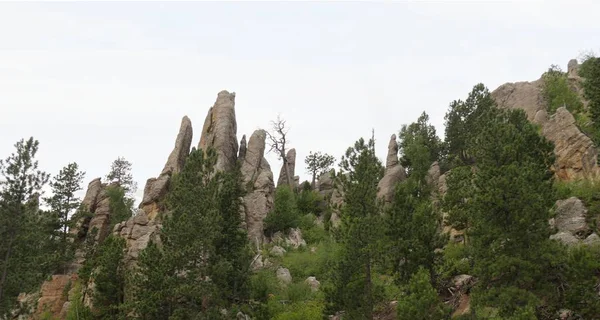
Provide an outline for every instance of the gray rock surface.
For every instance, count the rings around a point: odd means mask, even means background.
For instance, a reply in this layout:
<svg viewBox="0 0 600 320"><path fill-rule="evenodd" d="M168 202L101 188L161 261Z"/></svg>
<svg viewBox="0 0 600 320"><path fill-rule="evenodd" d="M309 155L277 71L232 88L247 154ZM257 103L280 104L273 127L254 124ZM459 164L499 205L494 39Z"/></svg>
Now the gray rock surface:
<svg viewBox="0 0 600 320"><path fill-rule="evenodd" d="M307 283L311 289L312 292L314 292L318 291L320 286L320 282L313 276L309 276L305 281L306 285Z"/></svg>
<svg viewBox="0 0 600 320"><path fill-rule="evenodd" d="M249 239L253 242L263 243L264 239L263 231L264 227L264 220L273 207L274 187L273 175L270 167L264 155L266 134L265 130L256 130L249 139L241 167L244 184L247 188L247 193L244 197L243 201L244 211L244 217Z"/></svg>
<svg viewBox="0 0 600 320"><path fill-rule="evenodd" d="M198 145L199 149L205 150L209 147L213 147L216 151L218 156L216 167L216 171L226 171L234 168L237 160L238 151L237 130L237 125L235 113L235 93L230 93L224 90L218 93L214 106L210 108L205 120L203 127L200 141Z"/></svg>
<svg viewBox="0 0 600 320"><path fill-rule="evenodd" d="M295 172L296 154L296 150L293 148L288 150L286 156L290 177L292 177L291 181L295 184L294 182L295 180ZM277 186L283 185L288 183L287 180L287 174L284 166L282 163L282 165L277 183Z"/></svg>
<svg viewBox="0 0 600 320"><path fill-rule="evenodd" d="M185 115L181 122L179 131L177 135L174 147L167 160L166 164L158 177L148 179L144 188L144 192L142 200L139 206L152 221L163 208L160 207L160 203L167 193L172 175L178 173L182 170L189 153L193 137L193 129L190 119Z"/></svg>
<svg viewBox="0 0 600 320"><path fill-rule="evenodd" d="M378 184L378 197L382 199L387 203L390 203L393 199L395 188L397 183L406 179L406 174L404 168L399 164L398 155L398 145L395 134L392 134L388 145L388 151L386 159L386 169L383 177Z"/></svg>
<svg viewBox="0 0 600 320"><path fill-rule="evenodd" d="M283 248L279 246L274 246L269 252L272 256L276 256L279 257L283 256L286 252L287 251Z"/></svg>
<svg viewBox="0 0 600 320"><path fill-rule="evenodd" d="M556 203L556 212L554 223L559 232L566 232L576 236L579 234L585 234L588 232L589 228L586 222L587 209L581 200L575 197L573 197L563 200L558 200Z"/></svg>
<svg viewBox="0 0 600 320"><path fill-rule="evenodd" d="M287 268L279 267L276 272L276 276L280 282L281 283L286 285L292 283L292 277L288 269Z"/></svg>

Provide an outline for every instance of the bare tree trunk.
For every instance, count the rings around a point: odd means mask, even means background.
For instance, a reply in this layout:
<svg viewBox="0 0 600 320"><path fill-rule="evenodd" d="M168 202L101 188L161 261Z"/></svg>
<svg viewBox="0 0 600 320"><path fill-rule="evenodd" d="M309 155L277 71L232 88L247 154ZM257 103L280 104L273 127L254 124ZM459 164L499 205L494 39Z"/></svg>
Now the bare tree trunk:
<svg viewBox="0 0 600 320"><path fill-rule="evenodd" d="M13 244L15 237L14 233L13 233L9 241L7 251L4 258L4 263L3 268L2 275L0 279L0 301L2 301L6 279L8 271L9 261L11 256Z"/></svg>
<svg viewBox="0 0 600 320"><path fill-rule="evenodd" d="M314 191L316 188L316 172L313 172L312 175L312 177L311 187Z"/></svg>

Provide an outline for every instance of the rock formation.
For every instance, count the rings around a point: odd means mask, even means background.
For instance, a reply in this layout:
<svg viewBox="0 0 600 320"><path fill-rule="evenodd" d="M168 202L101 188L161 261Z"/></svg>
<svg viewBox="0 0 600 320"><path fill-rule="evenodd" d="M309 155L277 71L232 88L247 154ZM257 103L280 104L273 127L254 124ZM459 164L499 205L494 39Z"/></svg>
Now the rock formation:
<svg viewBox="0 0 600 320"><path fill-rule="evenodd" d="M148 178L144 191L143 199L139 207L142 209L133 217L116 225L113 230L114 235L122 237L126 240L126 248L125 261L126 265L130 266L135 263L140 253L148 244L151 239L159 242L158 231L161 227L159 219L155 219L163 209L162 203L168 191L170 181L173 174L179 173L182 169L189 154L193 136L193 129L190 119L185 115L181 122L180 128L176 139L174 148L169 156L165 165L158 178Z"/></svg>
<svg viewBox="0 0 600 320"><path fill-rule="evenodd" d="M287 174L289 170L289 172L291 179L290 179L294 186L297 184L296 179L295 172L296 152L297 151L293 148L287 151L286 158L288 168L287 172L285 166L286 165L282 165L277 183L277 187L283 185L288 184L287 178Z"/></svg>
<svg viewBox="0 0 600 320"><path fill-rule="evenodd" d="M404 168L399 164L398 155L398 144L396 140L396 135L392 133L388 146L388 151L386 159L386 166L384 175L378 184L379 191L378 192L378 197L384 200L384 202L389 203L392 201L394 194L396 184L406 178L406 174Z"/></svg>
<svg viewBox="0 0 600 320"><path fill-rule="evenodd" d="M172 175L181 171L189 154L193 136L193 131L190 119L185 115L181 122L180 128L176 139L174 148L169 156L167 161L163 169L157 178L151 178L147 180L144 190L144 195L139 207L143 210L150 220L154 220L157 214L162 210L161 205L161 201L167 193L170 181Z"/></svg>
<svg viewBox="0 0 600 320"><path fill-rule="evenodd" d="M547 119L545 111L540 111L536 118L541 122L543 135L555 145L554 151L556 156L556 161L554 166L554 170L558 178L565 180L585 179L596 180L600 175L600 170L597 164L597 150L593 142L589 137L582 133L576 125L575 118L566 108L562 107L557 109L556 113Z"/></svg>
<svg viewBox="0 0 600 320"><path fill-rule="evenodd" d="M572 197L564 200L559 200L556 202L555 217L550 220L550 224L557 229L557 233L551 236L550 239L555 239L569 245L576 245L580 243L587 244L594 244L600 242L600 237L594 233L590 233L590 229L586 221L587 209L582 201L576 197Z"/></svg>
<svg viewBox="0 0 600 320"><path fill-rule="evenodd" d="M224 90L219 93L214 106L210 108L204 123L198 148L205 150L209 147L213 147L217 151L218 158L216 166L216 170L221 171L226 171L234 168L237 160L238 151L237 130L237 125L235 113L235 93L230 93Z"/></svg>
<svg viewBox="0 0 600 320"><path fill-rule="evenodd" d="M533 121L537 112L546 109L546 103L542 95L542 88L543 82L541 78L532 82L520 82L503 84L491 93L499 108L514 109L521 109L525 111L529 120Z"/></svg>
<svg viewBox="0 0 600 320"><path fill-rule="evenodd" d="M593 179L598 179L600 172L596 163L597 157L597 150L592 141L577 127L575 119L566 108L558 108L555 114L549 116L546 111L546 102L542 94L543 86L543 79L530 82L506 83L492 92L492 96L500 108L515 109L523 109L526 113L529 120L541 126L543 135L555 144L556 162L554 168L557 177L562 180ZM576 60L569 61L567 74L570 86L581 96L582 95L581 80L578 74L579 65Z"/></svg>
<svg viewBox="0 0 600 320"><path fill-rule="evenodd" d="M244 197L243 201L244 209L244 218L248 232L249 239L253 242L263 243L263 221L273 206L274 187L273 176L270 166L264 156L265 148L266 131L262 130L257 130L251 135L246 148L240 148L240 150L245 149L244 156L239 158L242 162L241 169L244 184L247 188L247 193Z"/></svg>
<svg viewBox="0 0 600 320"><path fill-rule="evenodd" d="M146 248L151 240L161 243L158 233L161 226L157 220L150 220L143 210L133 217L116 225L112 232L116 236L120 236L126 240L126 253L124 256L125 265L129 267L133 266L137 260L141 251Z"/></svg>

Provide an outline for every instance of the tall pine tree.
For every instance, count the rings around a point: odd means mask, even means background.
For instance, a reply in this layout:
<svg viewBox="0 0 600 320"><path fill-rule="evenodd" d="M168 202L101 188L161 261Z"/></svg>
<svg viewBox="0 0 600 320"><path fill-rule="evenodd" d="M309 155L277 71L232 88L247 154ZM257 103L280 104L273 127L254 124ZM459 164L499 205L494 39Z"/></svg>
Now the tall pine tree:
<svg viewBox="0 0 600 320"><path fill-rule="evenodd" d="M54 177L50 183L52 190L52 196L45 199L50 208L50 211L57 217L59 225L59 230L58 230L60 241L59 247L60 265L64 267L65 263L69 261L72 253L71 242L69 231L71 214L80 206L81 202L79 198L74 194L82 188L82 184L85 173L79 170L77 163L70 163L60 170L59 174Z"/></svg>
<svg viewBox="0 0 600 320"><path fill-rule="evenodd" d="M152 243L141 253L138 265L138 272L133 279L135 290L134 312L144 319L214 319L219 317L218 307L226 307L231 303L244 297L247 289L248 271L250 264L250 255L248 251L246 234L241 228L239 211L240 199L243 195L239 170L229 173L215 172L216 154L212 148L205 153L201 150L192 150L182 171L173 177L171 190L167 197L167 212L162 216L163 226L160 235L160 244Z"/></svg>
<svg viewBox="0 0 600 320"><path fill-rule="evenodd" d="M372 137L367 143L361 138L355 143L354 147L347 150L341 161L339 177L344 195L344 204L341 210L341 217L342 221L339 238L341 248L339 259L332 273L333 287L326 291L327 308L324 313L330 313L343 310L347 319L372 319L374 306L379 301L378 292L373 281L374 268L381 254L382 203L377 199L378 183L383 175L383 166L375 154L375 143Z"/></svg>
<svg viewBox="0 0 600 320"><path fill-rule="evenodd" d="M549 168L554 163L553 145L540 135L522 110L500 110L493 108L484 114L485 123L474 140L472 152L476 162L476 168L473 180L474 184L474 192L468 204L468 211L472 213L470 235L474 257L474 271L478 279L478 286L473 292L475 308L479 316L484 318L489 315L486 311L493 310L492 314L505 318L533 319L532 313L539 302L534 292L541 284L549 259L545 254L549 245L549 210L553 204L552 173Z"/></svg>
<svg viewBox="0 0 600 320"><path fill-rule="evenodd" d="M35 159L39 146L39 142L30 137L27 141L21 140L15 144L16 152L10 155L6 160L0 161L0 240L0 295L0 315L5 315L10 309L17 295L21 292L30 290L41 281L54 265L50 263L48 256L52 254L47 251L47 244L51 239L51 231L47 228L48 222L47 216L39 211L39 197L42 187L48 180L48 174L38 169L38 163Z"/></svg>

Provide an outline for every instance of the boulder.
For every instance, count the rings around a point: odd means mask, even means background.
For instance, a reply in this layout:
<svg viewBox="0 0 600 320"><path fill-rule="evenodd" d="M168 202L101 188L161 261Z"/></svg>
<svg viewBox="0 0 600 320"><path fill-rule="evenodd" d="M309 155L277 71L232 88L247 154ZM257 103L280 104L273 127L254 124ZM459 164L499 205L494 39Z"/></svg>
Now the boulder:
<svg viewBox="0 0 600 320"><path fill-rule="evenodd" d="M386 203L390 203L393 199L395 188L397 183L406 179L406 174L404 168L399 164L398 155L398 145L395 134L392 134L388 145L388 151L386 159L386 166L383 178L378 182L378 197L382 199Z"/></svg>
<svg viewBox="0 0 600 320"><path fill-rule="evenodd" d="M291 178L291 182L295 185L295 170L296 154L296 150L293 148L287 151L286 158L288 169ZM277 184L277 187L282 186L280 185L288 184L287 177L287 173L284 165L282 165L279 176Z"/></svg>
<svg viewBox="0 0 600 320"><path fill-rule="evenodd" d="M567 232L562 231L550 236L550 239L556 240L561 242L569 246L577 245L578 244L580 240L573 235Z"/></svg>
<svg viewBox="0 0 600 320"><path fill-rule="evenodd" d="M288 269L287 268L279 267L276 272L276 276L277 278L280 282L281 283L286 285L292 283L292 277Z"/></svg>
<svg viewBox="0 0 600 320"><path fill-rule="evenodd" d="M293 228L289 230L288 238L287 236L286 240L285 240L287 245L292 247L294 248L298 248L301 246L306 246L306 241L303 239L301 230L298 228Z"/></svg>
<svg viewBox="0 0 600 320"><path fill-rule="evenodd" d="M249 139L241 167L244 184L247 189L247 193L243 199L243 208L245 224L248 231L248 236L251 241L261 243L264 241L263 228L264 230L264 220L273 207L274 199L274 186L273 175L269 164L264 156L265 148L266 131L262 130L256 130Z"/></svg>
<svg viewBox="0 0 600 320"><path fill-rule="evenodd" d="M219 93L213 106L209 110L204 123L198 148L206 151L210 146L216 150L218 157L215 169L218 171L227 171L234 168L237 160L238 151L237 130L237 125L235 113L235 93L230 93L224 90Z"/></svg>
<svg viewBox="0 0 600 320"><path fill-rule="evenodd" d="M583 239L583 244L591 246L600 244L600 236L599 236L595 233L591 233L584 241Z"/></svg>
<svg viewBox="0 0 600 320"><path fill-rule="evenodd" d="M286 252L287 251L283 248L279 246L275 246L269 251L270 255L279 257L283 256Z"/></svg>
<svg viewBox="0 0 600 320"><path fill-rule="evenodd" d="M556 205L554 223L559 232L566 232L575 236L580 235L587 235L589 228L586 222L587 209L581 200L575 197L573 197L563 200L557 200Z"/></svg>
<svg viewBox="0 0 600 320"><path fill-rule="evenodd" d="M311 289L311 291L315 292L319 290L320 284L320 282L313 276L309 276L305 281L306 285L307 283Z"/></svg>

